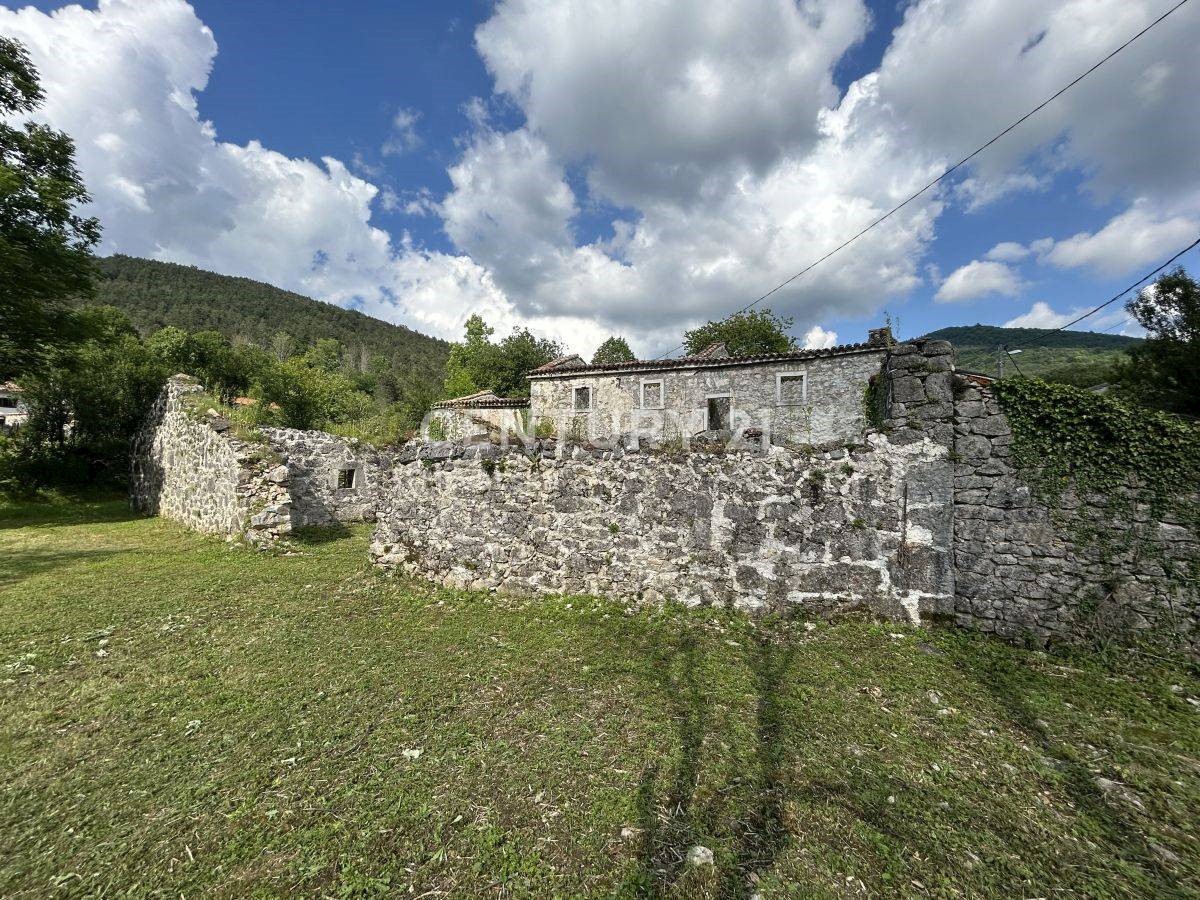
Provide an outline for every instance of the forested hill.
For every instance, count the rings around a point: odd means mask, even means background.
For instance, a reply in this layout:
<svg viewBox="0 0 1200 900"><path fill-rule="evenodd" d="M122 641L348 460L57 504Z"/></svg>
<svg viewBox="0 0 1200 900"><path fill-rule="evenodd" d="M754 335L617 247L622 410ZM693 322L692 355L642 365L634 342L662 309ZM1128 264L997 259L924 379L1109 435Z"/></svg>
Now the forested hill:
<svg viewBox="0 0 1200 900"><path fill-rule="evenodd" d="M384 354L397 370L440 382L449 351L449 343L412 330L246 278L222 275L192 267L120 255L99 259L95 303L110 305L123 310L144 335L170 324L189 331L216 330L232 339L242 337L268 349L277 333L286 332L302 348L322 338L335 338L354 356Z"/></svg>
<svg viewBox="0 0 1200 900"><path fill-rule="evenodd" d="M1022 350L1014 358L1022 373L1089 386L1108 380L1109 369L1128 347L1140 343L1140 339L1095 332L1026 328L1008 328L978 325L947 327L930 333L924 337L949 341L954 345L957 366L963 369L995 374L998 367L997 356L998 348L1004 345ZM1006 373L1014 372L1014 363L1006 358L1005 365Z"/></svg>

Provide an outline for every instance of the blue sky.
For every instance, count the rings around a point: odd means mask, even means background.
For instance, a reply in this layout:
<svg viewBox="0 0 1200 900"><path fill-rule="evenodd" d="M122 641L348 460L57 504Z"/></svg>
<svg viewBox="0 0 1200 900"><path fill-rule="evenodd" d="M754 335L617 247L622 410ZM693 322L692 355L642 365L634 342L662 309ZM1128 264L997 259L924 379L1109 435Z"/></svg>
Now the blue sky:
<svg viewBox="0 0 1200 900"><path fill-rule="evenodd" d="M1084 69L1167 8L1165 0L861 3L856 0L729 0L728 4L521 1L440 3L111 0L70 9L42 0L24 11L0 6L0 30L27 42L48 83L44 117L73 134L106 236L105 248L255 277L451 338L471 312L481 312L501 330L524 325L587 353L606 333L626 333L643 354L669 349L685 326L742 306L824 252ZM908 336L951 324L1012 322L1052 326L1101 301L1200 235L1200 127L1186 115L1200 86L1200 3L1188 5L934 196L771 299L771 306L796 318L796 335L813 343L861 340L887 309ZM1133 333L1116 306L1092 326Z"/></svg>

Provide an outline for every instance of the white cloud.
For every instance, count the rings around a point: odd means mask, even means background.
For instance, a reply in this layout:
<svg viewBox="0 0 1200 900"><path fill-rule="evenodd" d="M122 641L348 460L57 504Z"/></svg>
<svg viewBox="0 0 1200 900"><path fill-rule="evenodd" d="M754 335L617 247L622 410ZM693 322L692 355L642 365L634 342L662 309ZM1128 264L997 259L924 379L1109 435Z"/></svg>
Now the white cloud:
<svg viewBox="0 0 1200 900"><path fill-rule="evenodd" d="M815 325L805 333L803 341L804 348L809 349L819 349L837 346L838 342L838 335L836 331L831 330L827 330L818 325Z"/></svg>
<svg viewBox="0 0 1200 900"><path fill-rule="evenodd" d="M1003 326L1007 328L1058 328L1075 318L1072 314L1055 312L1045 301L1036 301L1028 312L1006 321Z"/></svg>
<svg viewBox="0 0 1200 900"><path fill-rule="evenodd" d="M666 350L683 328L734 309L788 277L887 210L1147 23L1157 7L1151 0L1018 0L969 4L927 0L910 4L880 67L838 96L830 73L846 50L865 35L868 17L861 0L728 0L724 3L500 0L475 37L496 92L465 105L470 126L444 198L417 186L379 190L376 166L286 157L254 142L241 146L220 141L215 126L199 119L194 97L205 87L217 50L214 37L182 0L100 0L98 9L0 11L0 30L30 44L50 97L44 116L77 138L80 164L106 227L106 247L255 277L444 335L457 336L467 315L479 310L502 330L526 324L584 351L611 332L627 334L642 353ZM868 317L930 277L925 254L945 204L981 205L1007 193L1041 189L1059 170L1078 169L1095 195L1122 197L1147 217L1133 245L1146 248L1200 217L1200 118L1184 115L1200 77L1200 7L1190 5L984 155L955 190L931 192L769 301L810 333L832 317ZM1096 249L1113 223L1096 233L1020 246L1007 241L948 277L937 294L943 300L1017 291L1021 282L1011 267L1025 249L1058 265L1103 265L1144 251ZM372 225L372 209L440 216L457 252L438 254ZM393 121L392 150L408 152L420 143L418 111L404 108ZM604 238L579 234L581 211L615 210ZM502 132L488 114L508 105L525 121Z"/></svg>
<svg viewBox="0 0 1200 900"><path fill-rule="evenodd" d="M1090 268L1102 275L1115 276L1127 274L1140 267L1151 266L1168 258L1200 235L1200 217L1178 215L1165 218L1155 212L1149 203L1139 202L1111 220L1096 233L1082 232L1064 240L1042 245L1041 253L1044 260L1059 268Z"/></svg>
<svg viewBox="0 0 1200 900"><path fill-rule="evenodd" d="M1032 251L1023 245L1015 242L1001 242L992 247L985 255L986 259L1002 262L1014 262L1022 260L1031 255Z"/></svg>
<svg viewBox="0 0 1200 900"><path fill-rule="evenodd" d="M1036 301L1027 312L1004 322L1003 327L1014 328L1059 328L1078 319L1090 310L1086 307L1078 307L1066 312L1057 312L1043 301ZM1136 336L1144 333L1136 321L1132 321L1123 306L1115 306L1086 317L1070 330L1095 331Z"/></svg>
<svg viewBox="0 0 1200 900"><path fill-rule="evenodd" d="M422 140L416 129L416 125L421 116L420 112L412 109L401 108L395 114L392 119L390 136L381 147L380 151L383 156L397 156L414 150L420 147Z"/></svg>
<svg viewBox="0 0 1200 900"><path fill-rule="evenodd" d="M496 90L518 103L531 127L564 160L592 160L589 176L604 197L641 206L651 198L694 201L715 182L736 175L738 162L761 174L788 151L812 146L818 139L817 114L838 99L830 72L845 50L864 36L869 19L862 0L732 0L703 4L680 0L646 3L639 0L588 0L567 4L554 0L503 0L476 33L476 45L495 82Z"/></svg>
<svg viewBox="0 0 1200 900"><path fill-rule="evenodd" d="M1016 273L1008 266L1001 262L974 260L953 272L943 281L934 298L937 302L958 302L994 294L1014 296L1020 292L1023 284Z"/></svg>

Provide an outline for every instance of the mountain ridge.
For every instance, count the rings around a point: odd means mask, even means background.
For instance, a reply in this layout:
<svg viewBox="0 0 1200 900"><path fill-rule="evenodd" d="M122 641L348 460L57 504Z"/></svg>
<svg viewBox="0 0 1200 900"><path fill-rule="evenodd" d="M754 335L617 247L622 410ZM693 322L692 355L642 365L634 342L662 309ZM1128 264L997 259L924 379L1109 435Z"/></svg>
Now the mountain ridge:
<svg viewBox="0 0 1200 900"><path fill-rule="evenodd" d="M171 324L189 331L216 330L232 339L245 339L268 348L277 332L287 332L302 348L324 337L340 340L350 354L385 355L395 368L429 380L442 379L450 343L351 309L347 309L248 278L220 274L196 267L117 254L97 259L94 303L114 306L126 313L137 329L145 335Z"/></svg>

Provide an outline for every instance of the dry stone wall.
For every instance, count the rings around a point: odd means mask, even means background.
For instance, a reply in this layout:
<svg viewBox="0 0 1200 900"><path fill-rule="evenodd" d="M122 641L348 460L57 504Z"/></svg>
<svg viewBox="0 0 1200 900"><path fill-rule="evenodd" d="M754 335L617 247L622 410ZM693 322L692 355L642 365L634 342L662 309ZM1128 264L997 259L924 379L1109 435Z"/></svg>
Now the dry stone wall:
<svg viewBox="0 0 1200 900"><path fill-rule="evenodd" d="M1136 484L1128 484L1118 496L1064 494L1054 497L1036 489L1037 471L1021 471L1014 463L1012 431L1000 405L985 382L951 372L949 343L931 341L893 347L888 359L887 425L894 443L931 440L950 449L948 506L929 513L953 525L954 621L963 627L1040 645L1129 638L1140 634L1173 635L1195 650L1200 648L1200 589L1196 576L1200 542L1194 528L1169 511L1153 510ZM1196 485L1180 485L1181 491L1195 491Z"/></svg>
<svg viewBox="0 0 1200 900"><path fill-rule="evenodd" d="M1191 527L1170 512L1153 510L1133 483L1114 496L1080 495L1072 491L1054 497L1036 489L1036 473L1022 472L1013 465L1013 435L999 403L987 387L962 379L955 408L955 450L954 559L957 576L955 620L965 627L1038 643L1095 641L1153 632L1157 637L1174 636L1195 650L1200 649L1200 591L1196 578L1200 541ZM1183 492L1197 487L1181 485Z"/></svg>
<svg viewBox="0 0 1200 900"><path fill-rule="evenodd" d="M370 445L324 432L279 428L262 428L262 434L273 450L280 455L289 473L289 487L292 505L291 518L293 527L328 526L338 522L374 521L383 456Z"/></svg>
<svg viewBox="0 0 1200 900"><path fill-rule="evenodd" d="M540 444L527 450L430 444L401 456L383 488L372 553L378 563L456 586L527 593L556 592L600 594L633 601L725 605L751 610L801 608L818 615L859 609L890 618L912 620L951 608L950 533L927 516L927 527L916 523L922 511L946 500L938 486L947 451L927 441L896 448L878 434L863 445L808 454L773 446L761 452L667 454ZM901 500L908 485L908 520Z"/></svg>
<svg viewBox="0 0 1200 900"><path fill-rule="evenodd" d="M230 423L222 417L195 407L194 401L203 393L199 384L187 376L178 375L169 379L132 446L130 488L132 505L139 511L172 519L198 531L243 538L255 544L270 544L291 530L291 509L288 471L279 458L262 444L240 440L230 434Z"/></svg>

